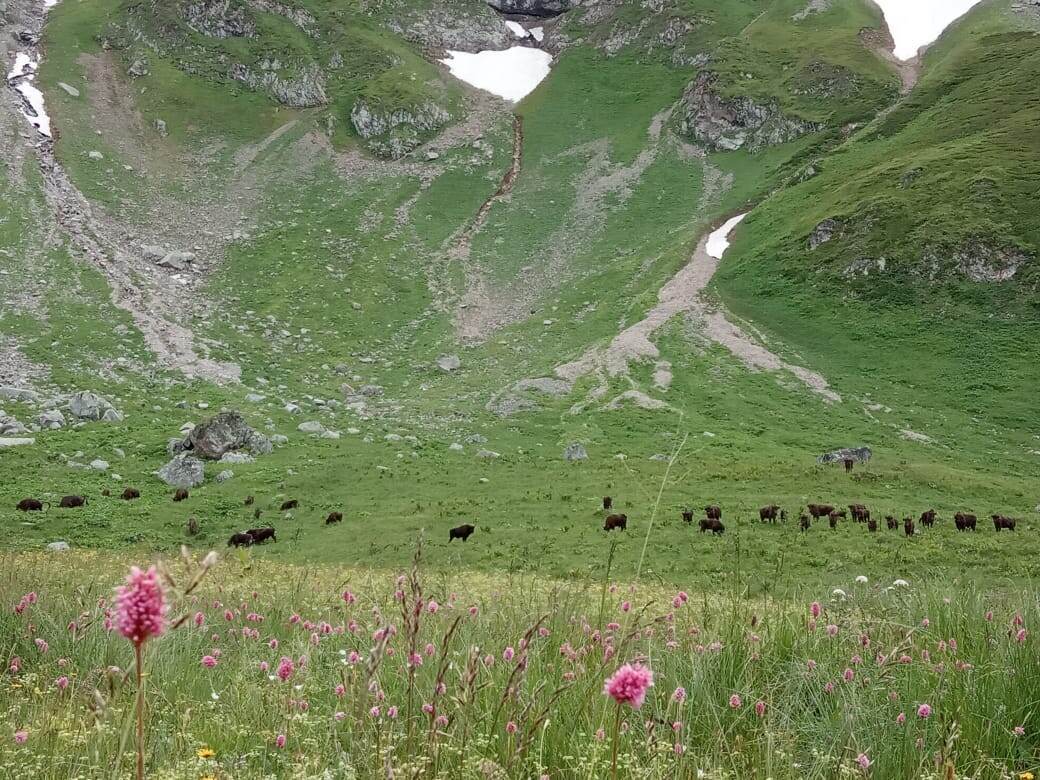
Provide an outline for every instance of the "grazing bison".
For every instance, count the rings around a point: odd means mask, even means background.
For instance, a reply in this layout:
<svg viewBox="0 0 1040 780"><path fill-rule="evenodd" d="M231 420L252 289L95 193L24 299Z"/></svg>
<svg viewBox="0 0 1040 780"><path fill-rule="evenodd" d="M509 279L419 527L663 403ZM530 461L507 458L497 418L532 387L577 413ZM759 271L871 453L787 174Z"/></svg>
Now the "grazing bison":
<svg viewBox="0 0 1040 780"><path fill-rule="evenodd" d="M859 504L853 504L848 506L848 508L853 520L857 522L867 522L870 518L870 511L865 505Z"/></svg>
<svg viewBox="0 0 1040 780"><path fill-rule="evenodd" d="M961 512L957 512L954 517L956 529L959 531L975 531L977 524L977 517L973 514Z"/></svg>
<svg viewBox="0 0 1040 780"><path fill-rule="evenodd" d="M905 517L903 521L905 535L908 537L912 537L915 532L915 525L913 519L909 517Z"/></svg>
<svg viewBox="0 0 1040 780"><path fill-rule="evenodd" d="M828 516L829 521L829 525L832 530L836 529L838 524L839 519L841 519L841 514L837 511L832 511Z"/></svg>
<svg viewBox="0 0 1040 780"><path fill-rule="evenodd" d="M101 490L101 495L105 497L109 497L111 494L110 495L110 491L107 487Z"/></svg>
<svg viewBox="0 0 1040 780"><path fill-rule="evenodd" d="M721 520L716 518L706 517L700 521L699 526L700 533L711 531L715 535L721 535L725 532L725 527Z"/></svg>
<svg viewBox="0 0 1040 780"><path fill-rule="evenodd" d="M844 459L843 462L844 468L846 473L849 473L853 471L854 464L854 460L850 459Z"/></svg>
<svg viewBox="0 0 1040 780"><path fill-rule="evenodd" d="M800 514L799 520L800 526L800 530L804 532L809 530L811 526L811 521L809 516L804 512Z"/></svg>
<svg viewBox="0 0 1040 780"><path fill-rule="evenodd" d="M610 514L605 519L604 530L609 532L616 529L627 530L627 514Z"/></svg>
<svg viewBox="0 0 1040 780"><path fill-rule="evenodd" d="M194 516L189 517L186 527L186 532L188 536L196 536L199 532L200 529L198 521Z"/></svg>
<svg viewBox="0 0 1040 780"><path fill-rule="evenodd" d="M285 511L298 508L299 504L298 500L292 499L294 500L287 500L282 503L280 507L280 511Z"/></svg>
<svg viewBox="0 0 1040 780"><path fill-rule="evenodd" d="M343 519L343 514L339 511L334 511L329 514L325 520L325 524L328 525L339 523L341 523Z"/></svg>
<svg viewBox="0 0 1040 780"><path fill-rule="evenodd" d="M936 510L931 509L921 513L919 520L923 526L930 528L933 526L937 519L937 515Z"/></svg>
<svg viewBox="0 0 1040 780"><path fill-rule="evenodd" d="M475 526L471 524L464 524L449 530L449 543L455 539L458 539L464 542L468 540L469 536L475 531Z"/></svg>
<svg viewBox="0 0 1040 780"><path fill-rule="evenodd" d="M85 506L87 503L87 499L85 496L73 495L66 495L68 496L63 496L59 503L59 508L75 508Z"/></svg>
<svg viewBox="0 0 1040 780"><path fill-rule="evenodd" d="M759 508L760 521L764 522L768 521L772 522L776 522L778 515L781 519L786 520L786 515L785 511L775 504L766 506Z"/></svg>
<svg viewBox="0 0 1040 780"><path fill-rule="evenodd" d="M886 515L885 518L888 531L889 530L896 530L898 527L898 521L894 516L890 515Z"/></svg>
<svg viewBox="0 0 1040 780"><path fill-rule="evenodd" d="M254 542L253 536L248 533L233 533L229 539L227 546L233 546L238 547L247 546L251 546Z"/></svg>
<svg viewBox="0 0 1040 780"><path fill-rule="evenodd" d="M127 487L121 495L122 499L127 501L139 499L141 496L140 492L137 488Z"/></svg>
<svg viewBox="0 0 1040 780"><path fill-rule="evenodd" d="M608 511L612 509L612 497L608 496L604 496L602 499L602 506L603 510Z"/></svg>
<svg viewBox="0 0 1040 780"><path fill-rule="evenodd" d="M817 520L828 515L836 509L832 505L820 504L808 504L807 507L811 516L815 520Z"/></svg>
<svg viewBox="0 0 1040 780"><path fill-rule="evenodd" d="M706 516L709 520L722 520L722 509L717 505L710 505L704 508Z"/></svg>
<svg viewBox="0 0 1040 780"><path fill-rule="evenodd" d="M244 506L249 506L253 504L255 500L253 495L248 495L244 500Z"/></svg>
<svg viewBox="0 0 1040 780"><path fill-rule="evenodd" d="M178 488L175 492L172 500L175 502L180 502L185 500L189 498L189 491L184 488Z"/></svg>
<svg viewBox="0 0 1040 780"><path fill-rule="evenodd" d="M25 498L18 503L16 507L19 511L27 512L32 511L42 511L45 502L41 502L40 500L33 498Z"/></svg>
<svg viewBox="0 0 1040 780"><path fill-rule="evenodd" d="M1016 526L1017 521L1015 519L1005 516L995 514L991 516L994 523L995 530L998 532L1002 530L1007 530L1014 531Z"/></svg>
<svg viewBox="0 0 1040 780"><path fill-rule="evenodd" d="M692 524L694 514L692 510L684 509L681 514L682 514L682 520L688 524Z"/></svg>
<svg viewBox="0 0 1040 780"><path fill-rule="evenodd" d="M252 537L254 544L259 544L269 540L272 541L277 542L275 529L272 527L267 527L263 528L258 528L250 529L246 532Z"/></svg>
<svg viewBox="0 0 1040 780"><path fill-rule="evenodd" d="M868 532L874 533L878 531L878 522L874 519L869 519L867 522L867 526Z"/></svg>

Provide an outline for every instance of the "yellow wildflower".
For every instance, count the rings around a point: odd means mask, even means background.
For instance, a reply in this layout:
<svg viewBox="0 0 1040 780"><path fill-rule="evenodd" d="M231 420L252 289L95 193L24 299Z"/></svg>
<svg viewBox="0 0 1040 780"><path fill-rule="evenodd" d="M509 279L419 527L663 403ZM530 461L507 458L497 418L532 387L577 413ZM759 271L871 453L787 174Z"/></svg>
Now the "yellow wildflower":
<svg viewBox="0 0 1040 780"><path fill-rule="evenodd" d="M1018 774L1019 780L1034 780L1034 776L1032 772L1023 772Z"/></svg>
<svg viewBox="0 0 1040 780"><path fill-rule="evenodd" d="M204 759L213 758L216 754L214 750L208 747L203 747L199 749L198 748L197 753L198 757Z"/></svg>

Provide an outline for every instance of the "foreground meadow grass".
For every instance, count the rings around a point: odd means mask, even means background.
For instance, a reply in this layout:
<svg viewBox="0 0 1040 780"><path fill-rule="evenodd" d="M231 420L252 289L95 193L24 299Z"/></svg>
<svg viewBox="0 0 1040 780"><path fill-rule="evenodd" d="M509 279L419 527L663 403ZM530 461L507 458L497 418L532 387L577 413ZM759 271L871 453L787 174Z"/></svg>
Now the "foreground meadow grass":
<svg viewBox="0 0 1040 780"><path fill-rule="evenodd" d="M852 571L846 587L783 602L725 597L620 583L559 584L544 580L455 573L426 577L421 565L403 573L289 567L231 554L207 572L190 596L183 593L201 569L189 557L164 563L172 627L145 644L147 775L154 778L541 778L609 778L616 726L618 778L815 778L856 777L1029 778L1038 766L1040 658L1032 631L1040 610L1035 592L985 594L901 581L865 582ZM133 646L113 628L113 587L124 581L129 561L114 556L79 552L61 555L11 554L2 559L0 628L4 657L0 705L0 777L127 778L134 770ZM629 661L651 668L655 680L641 709L617 705L603 693L604 680Z"/></svg>

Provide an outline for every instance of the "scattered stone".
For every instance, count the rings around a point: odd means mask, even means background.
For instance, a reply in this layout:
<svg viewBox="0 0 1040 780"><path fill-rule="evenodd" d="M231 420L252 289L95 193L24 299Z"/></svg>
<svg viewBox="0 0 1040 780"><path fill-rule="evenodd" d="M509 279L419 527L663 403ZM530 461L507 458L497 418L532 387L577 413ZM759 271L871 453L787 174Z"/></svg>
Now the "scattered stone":
<svg viewBox="0 0 1040 780"><path fill-rule="evenodd" d="M840 220L833 218L828 218L819 223L813 230L809 237L808 244L811 251L841 235L844 228L844 223Z"/></svg>
<svg viewBox="0 0 1040 780"><path fill-rule="evenodd" d="M661 462L668 461L669 457L664 454L658 453L650 456L649 460L657 462Z"/></svg>
<svg viewBox="0 0 1040 780"><path fill-rule="evenodd" d="M8 448L18 446L31 445L35 443L35 438L0 437L0 449Z"/></svg>
<svg viewBox="0 0 1040 780"><path fill-rule="evenodd" d="M185 450L185 440L178 438L169 438L166 449L168 454L175 455Z"/></svg>
<svg viewBox="0 0 1040 780"><path fill-rule="evenodd" d="M384 436L384 440L390 442L399 442L403 440L403 438L401 435L394 433L389 433Z"/></svg>
<svg viewBox="0 0 1040 780"><path fill-rule="evenodd" d="M341 435L339 431L329 430L325 430L321 435L321 439L327 439L336 440L341 438Z"/></svg>
<svg viewBox="0 0 1040 780"><path fill-rule="evenodd" d="M297 429L301 432L309 434L316 434L320 435L326 431L325 425L317 421L308 421L302 423L297 426Z"/></svg>
<svg viewBox="0 0 1040 780"><path fill-rule="evenodd" d="M841 463L847 460L851 460L863 463L869 461L872 456L872 452L869 447L861 447L857 448L845 448L823 454L817 458L817 464L826 464Z"/></svg>
<svg viewBox="0 0 1040 780"><path fill-rule="evenodd" d="M437 358L436 365L442 370L446 372L451 372L457 370L461 367L461 360L457 355L451 354L453 355L443 355Z"/></svg>
<svg viewBox="0 0 1040 780"><path fill-rule="evenodd" d="M105 409L100 421L107 422L122 422L124 418L122 413L113 408Z"/></svg>
<svg viewBox="0 0 1040 780"><path fill-rule="evenodd" d="M73 97L79 97L80 93L78 89L64 82L59 82L58 86L69 95Z"/></svg>
<svg viewBox="0 0 1040 780"><path fill-rule="evenodd" d="M302 409L299 405L290 402L285 404L284 409L287 413L292 414L298 414L302 413Z"/></svg>
<svg viewBox="0 0 1040 780"><path fill-rule="evenodd" d="M157 472L157 476L168 485L179 488L194 488L204 483L204 465L202 461L186 452L181 452L166 464Z"/></svg>
<svg viewBox="0 0 1040 780"><path fill-rule="evenodd" d="M572 462L584 460L588 458L587 452L584 446L579 443L572 443L565 448L563 455L564 460L568 462Z"/></svg>
<svg viewBox="0 0 1040 780"><path fill-rule="evenodd" d="M255 459L253 456L246 453L234 452L227 452L220 458L220 462L234 464L245 464L254 463Z"/></svg>
<svg viewBox="0 0 1040 780"><path fill-rule="evenodd" d="M88 158L95 161L100 161L104 159L104 157L102 153L96 150L92 150L88 152Z"/></svg>
<svg viewBox="0 0 1040 780"><path fill-rule="evenodd" d="M466 443L473 444L486 444L488 440L486 437L481 434L473 434L465 438Z"/></svg>
<svg viewBox="0 0 1040 780"><path fill-rule="evenodd" d="M476 457L482 459L496 459L500 457L500 453L495 452L487 449L481 449L476 453Z"/></svg>
<svg viewBox="0 0 1040 780"><path fill-rule="evenodd" d="M188 435L185 449L190 449L199 457L216 460L221 458L227 452L244 449L255 455L267 454L272 451L272 443L267 437L251 428L238 411L227 411L220 413L192 429Z"/></svg>
<svg viewBox="0 0 1040 780"><path fill-rule="evenodd" d="M279 446L287 444L289 440L287 436L280 434L275 434L270 437L270 442L274 445L279 445Z"/></svg>
<svg viewBox="0 0 1040 780"><path fill-rule="evenodd" d="M153 125L157 132L161 137L168 137L168 132L167 125L165 121L161 119L154 119Z"/></svg>
<svg viewBox="0 0 1040 780"><path fill-rule="evenodd" d="M46 544L46 550L53 552L62 552L70 550L70 545L65 541L56 541Z"/></svg>
<svg viewBox="0 0 1040 780"><path fill-rule="evenodd" d="M427 151L425 156L427 161L434 161L439 159L440 155L438 152L431 150Z"/></svg>
<svg viewBox="0 0 1040 780"><path fill-rule="evenodd" d="M149 69L148 60L145 58L138 58L133 62L128 70L129 75L138 78L146 76L150 73Z"/></svg>
<svg viewBox="0 0 1040 780"><path fill-rule="evenodd" d="M459 452L464 451L464 446L460 443L454 442L449 445L449 450Z"/></svg>
<svg viewBox="0 0 1040 780"><path fill-rule="evenodd" d="M250 393L245 396L245 401L252 403L259 403L263 402L266 398L266 396L254 393Z"/></svg>
<svg viewBox="0 0 1040 780"><path fill-rule="evenodd" d="M223 470L216 475L215 479L218 483L222 483L227 481L234 477L234 472L230 470Z"/></svg>
<svg viewBox="0 0 1040 780"><path fill-rule="evenodd" d="M126 457L123 449L117 447L113 449L114 454L119 458L122 459Z"/></svg>
<svg viewBox="0 0 1040 780"><path fill-rule="evenodd" d="M370 384L369 385L365 385L360 388L360 395L368 397L376 397L384 395L384 388L378 385Z"/></svg>
<svg viewBox="0 0 1040 780"><path fill-rule="evenodd" d="M35 403L39 402L40 398L39 394L34 391L29 389L10 386L0 386L0 400L6 400L25 403Z"/></svg>
<svg viewBox="0 0 1040 780"><path fill-rule="evenodd" d="M108 462L101 459L94 459L89 463L90 468L94 470L103 472L108 470L110 465Z"/></svg>
<svg viewBox="0 0 1040 780"><path fill-rule="evenodd" d="M80 391L71 396L68 402L68 409L73 416L80 419L91 420L122 421L122 415L118 414L118 420L104 417L108 411L115 411L111 403L102 397L90 391Z"/></svg>

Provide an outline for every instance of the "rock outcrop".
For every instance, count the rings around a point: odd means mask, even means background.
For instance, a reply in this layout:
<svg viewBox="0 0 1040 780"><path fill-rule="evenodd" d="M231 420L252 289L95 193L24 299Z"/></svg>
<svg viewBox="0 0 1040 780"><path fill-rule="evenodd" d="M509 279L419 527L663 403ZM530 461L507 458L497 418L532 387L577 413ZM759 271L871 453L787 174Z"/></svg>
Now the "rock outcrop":
<svg viewBox="0 0 1040 780"><path fill-rule="evenodd" d="M249 426L241 414L235 411L225 411L194 427L188 434L183 444L183 450L192 452L199 458L219 460L228 452L245 450L254 455L266 454L272 451L272 445L269 439Z"/></svg>
<svg viewBox="0 0 1040 780"><path fill-rule="evenodd" d="M487 0L488 4L494 9L504 14L514 14L543 17L556 17L578 4L577 0Z"/></svg>
<svg viewBox="0 0 1040 780"><path fill-rule="evenodd" d="M430 99L415 106L386 109L369 102L363 97L357 100L351 112L351 120L355 130L374 153L393 159L398 159L411 151L421 144L425 135L446 125L452 118L451 113Z"/></svg>
<svg viewBox="0 0 1040 780"><path fill-rule="evenodd" d="M769 146L781 144L795 139L804 134L822 129L821 125L784 115L775 99L762 103L745 96L725 98L715 90L719 75L710 71L702 71L684 92L681 103L681 131L713 151L731 151L743 148L753 152Z"/></svg>
<svg viewBox="0 0 1040 780"><path fill-rule="evenodd" d="M112 404L102 397L89 391L80 391L69 397L68 408L72 416L84 420L101 420L109 422L120 422L124 417L114 408Z"/></svg>
<svg viewBox="0 0 1040 780"><path fill-rule="evenodd" d="M231 0L196 0L185 5L183 11L185 21L190 28L203 35L220 39L239 37L253 37L256 33L255 23L241 6Z"/></svg>
<svg viewBox="0 0 1040 780"><path fill-rule="evenodd" d="M183 451L172 459L157 472L157 476L169 486L179 488L194 488L204 483L204 465L202 461Z"/></svg>
<svg viewBox="0 0 1040 780"><path fill-rule="evenodd" d="M843 222L835 218L829 218L824 220L817 225L809 236L808 244L810 250L814 250L821 245L830 241L841 234L844 228Z"/></svg>
<svg viewBox="0 0 1040 780"><path fill-rule="evenodd" d="M869 461L872 456L872 452L869 447L860 447L856 448L844 448L823 454L817 458L817 464L829 464L840 463L846 460L851 460L862 463Z"/></svg>
<svg viewBox="0 0 1040 780"><path fill-rule="evenodd" d="M282 104L293 107L315 107L325 105L328 101L325 89L325 75L316 63L290 64L284 63L275 57L266 57L252 66L236 63L229 68L228 74L230 78L247 85L252 89L266 91Z"/></svg>

